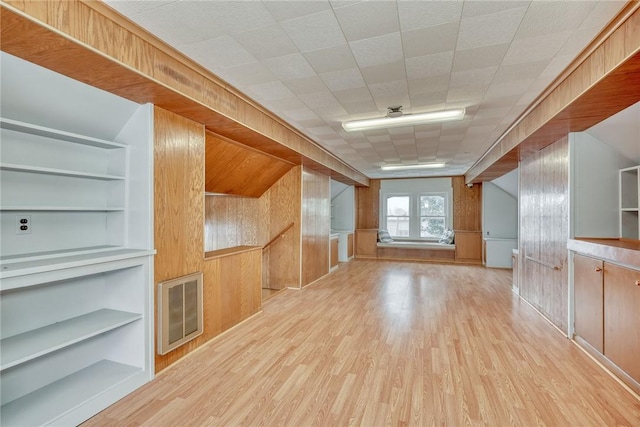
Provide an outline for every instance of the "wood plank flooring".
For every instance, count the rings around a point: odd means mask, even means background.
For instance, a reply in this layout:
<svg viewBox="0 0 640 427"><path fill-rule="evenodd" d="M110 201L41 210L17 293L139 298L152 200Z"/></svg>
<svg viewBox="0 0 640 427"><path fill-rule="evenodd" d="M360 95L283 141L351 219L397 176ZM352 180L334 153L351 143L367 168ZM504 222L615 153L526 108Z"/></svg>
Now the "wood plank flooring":
<svg viewBox="0 0 640 427"><path fill-rule="evenodd" d="M472 266L354 260L301 291L287 290L264 303L262 312L164 371L152 382L86 422L86 426L122 425L133 426L209 426L270 425L304 426L347 425L378 426L386 425L595 426L640 426L640 401L615 381L566 338L511 292L511 272Z"/></svg>

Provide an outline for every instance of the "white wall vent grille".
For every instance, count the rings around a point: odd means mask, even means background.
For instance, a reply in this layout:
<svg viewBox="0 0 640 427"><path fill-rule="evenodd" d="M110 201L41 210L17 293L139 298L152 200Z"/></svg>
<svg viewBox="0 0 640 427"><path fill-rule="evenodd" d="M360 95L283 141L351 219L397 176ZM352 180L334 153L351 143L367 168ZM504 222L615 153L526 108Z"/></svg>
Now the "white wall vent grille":
<svg viewBox="0 0 640 427"><path fill-rule="evenodd" d="M162 355L176 348L202 334L203 330L203 278L202 271L185 276L159 283L158 288L158 353Z"/></svg>

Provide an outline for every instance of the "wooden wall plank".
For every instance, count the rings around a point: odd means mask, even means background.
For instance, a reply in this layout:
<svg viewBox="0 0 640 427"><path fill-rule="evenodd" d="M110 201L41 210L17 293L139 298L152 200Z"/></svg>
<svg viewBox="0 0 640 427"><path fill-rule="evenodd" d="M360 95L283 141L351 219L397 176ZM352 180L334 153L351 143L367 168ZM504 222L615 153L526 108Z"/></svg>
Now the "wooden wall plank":
<svg viewBox="0 0 640 427"><path fill-rule="evenodd" d="M564 137L521 162L520 171L520 254L522 261L522 270L520 286L520 295L563 331L567 332L568 318L567 310L568 292L567 255L566 243L569 236L568 223L568 171L569 167L568 146L568 137Z"/></svg>
<svg viewBox="0 0 640 427"><path fill-rule="evenodd" d="M281 160L214 134L207 132L205 150L205 191L212 193L220 193L251 197L260 197L270 187L292 168L293 164Z"/></svg>
<svg viewBox="0 0 640 427"><path fill-rule="evenodd" d="M215 195L206 195L205 200L205 252L240 246L257 246L262 245L259 232L260 204L259 199L255 198Z"/></svg>
<svg viewBox="0 0 640 427"><path fill-rule="evenodd" d="M263 287L273 289L281 289L287 287L300 287L301 273L301 232L302 166L296 166L264 193L260 199L261 245L265 244L280 233L290 224L294 224L281 238L265 249L263 257Z"/></svg>
<svg viewBox="0 0 640 427"><path fill-rule="evenodd" d="M303 169L302 178L302 232L302 276L301 285L306 286L321 277L329 273L329 247L330 225L330 178L313 170Z"/></svg>
<svg viewBox="0 0 640 427"><path fill-rule="evenodd" d="M203 270L203 224L204 218L203 193L204 126L156 107L154 111L154 237L156 252L154 263L155 284L160 282ZM206 340L203 336L163 356L156 355L156 372L161 370ZM208 292L209 282L205 277L205 298L210 299ZM156 332L157 330L157 306L156 308Z"/></svg>
<svg viewBox="0 0 640 427"><path fill-rule="evenodd" d="M355 187L356 220L355 229L379 229L379 207L380 185L381 181L378 179L371 179L369 182L369 187Z"/></svg>
<svg viewBox="0 0 640 427"><path fill-rule="evenodd" d="M453 196L453 228L456 232L461 231L482 231L482 220L481 216L482 208L482 192L481 184L474 184L471 188L467 187L463 176L457 176L452 178Z"/></svg>

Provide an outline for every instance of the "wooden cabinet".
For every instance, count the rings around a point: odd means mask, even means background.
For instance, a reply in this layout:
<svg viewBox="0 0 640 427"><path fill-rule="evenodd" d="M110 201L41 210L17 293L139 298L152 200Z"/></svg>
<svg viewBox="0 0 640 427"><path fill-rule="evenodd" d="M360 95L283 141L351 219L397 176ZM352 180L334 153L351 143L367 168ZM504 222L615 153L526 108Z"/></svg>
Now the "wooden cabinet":
<svg viewBox="0 0 640 427"><path fill-rule="evenodd" d="M575 316L574 320L575 334L584 340L601 353L604 353L604 331L603 294L604 262L601 260L577 254L575 254L573 259L574 267L574 298Z"/></svg>
<svg viewBox="0 0 640 427"><path fill-rule="evenodd" d="M604 338L604 355L628 374L636 381L640 383L640 271L622 267L605 262L604 271L604 323L605 327Z"/></svg>
<svg viewBox="0 0 640 427"><path fill-rule="evenodd" d="M358 229L355 231L356 257L371 258L375 258L377 255L377 229Z"/></svg>

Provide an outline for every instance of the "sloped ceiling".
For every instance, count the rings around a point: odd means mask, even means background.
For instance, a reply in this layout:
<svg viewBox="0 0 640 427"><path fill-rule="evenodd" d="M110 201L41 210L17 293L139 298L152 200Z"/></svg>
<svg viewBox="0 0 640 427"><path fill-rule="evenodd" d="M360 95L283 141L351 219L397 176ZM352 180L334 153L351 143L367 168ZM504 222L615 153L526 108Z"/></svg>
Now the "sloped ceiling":
<svg viewBox="0 0 640 427"><path fill-rule="evenodd" d="M251 197L259 197L292 168L292 164L248 148L242 145L213 134L207 132L205 150L205 192L210 193L217 193Z"/></svg>
<svg viewBox="0 0 640 427"><path fill-rule="evenodd" d="M108 4L257 101L350 165L371 178L402 177L464 174L530 104L624 6L626 1L486 1L482 0L404 1L129 1L107 0ZM346 133L340 125L345 120L383 116L391 105L403 105L405 114L455 107L466 107L467 115L463 121L374 131ZM445 169L426 171L381 171L381 165L438 161L448 163Z"/></svg>
<svg viewBox="0 0 640 427"><path fill-rule="evenodd" d="M637 103L614 115L585 131L602 142L612 147L626 157L640 164L640 103Z"/></svg>

